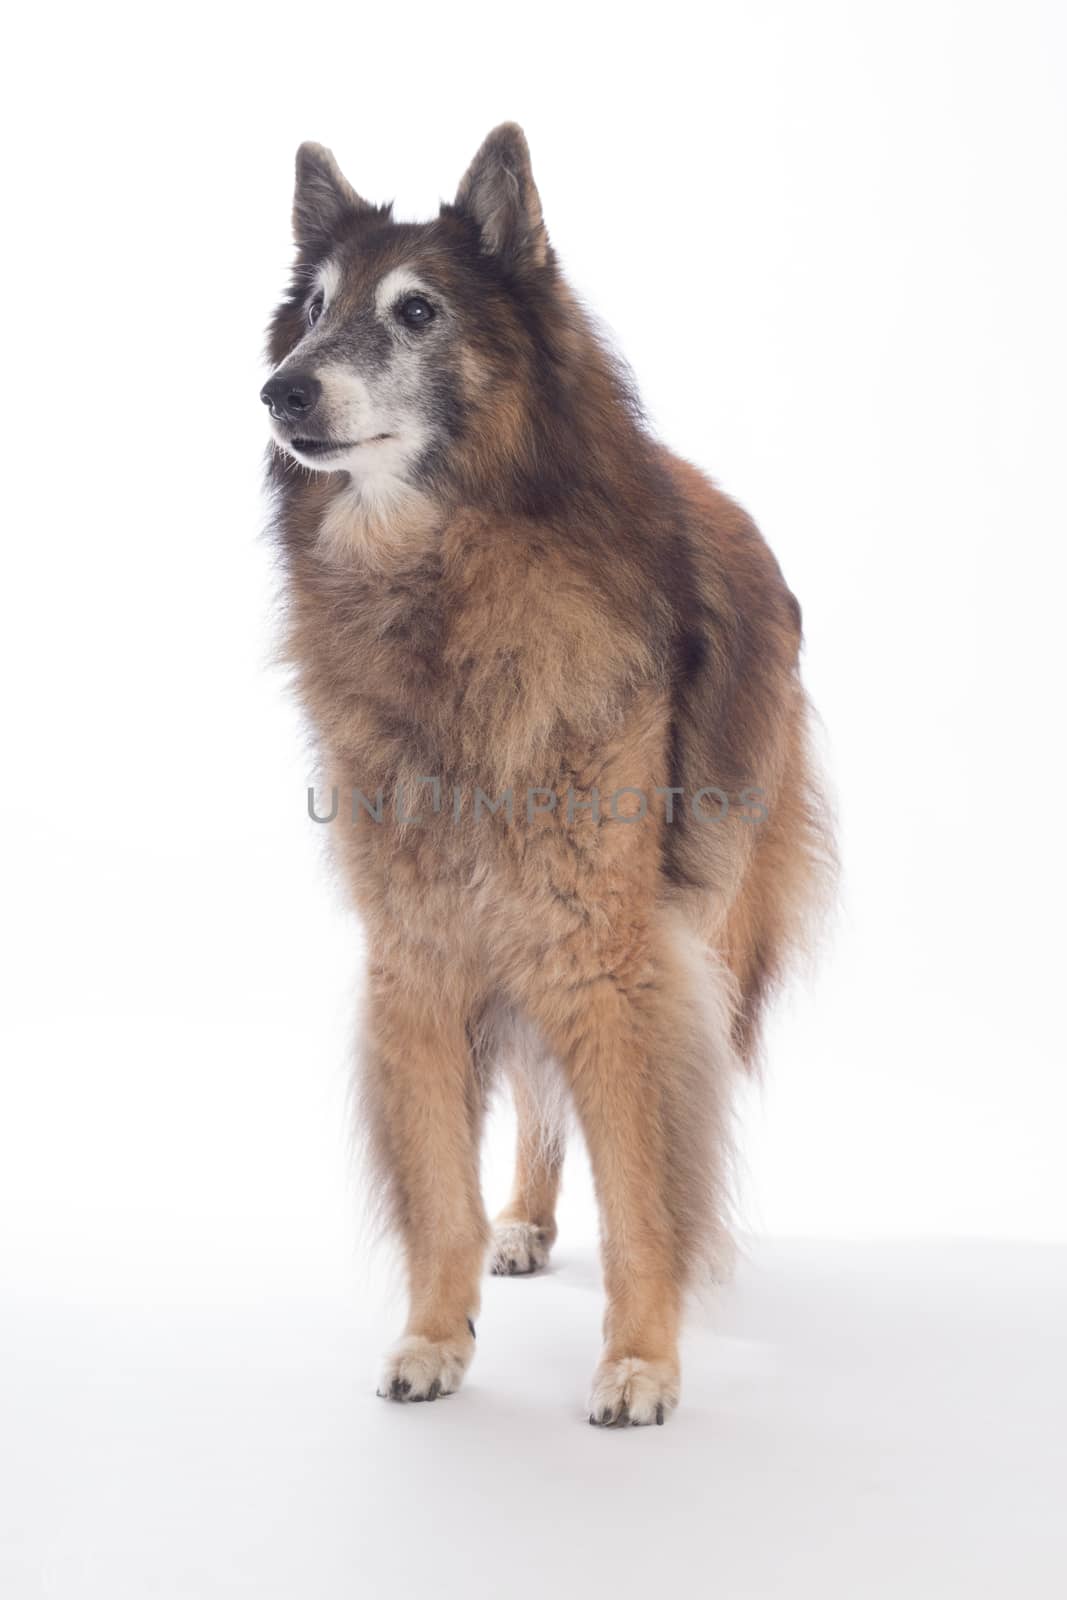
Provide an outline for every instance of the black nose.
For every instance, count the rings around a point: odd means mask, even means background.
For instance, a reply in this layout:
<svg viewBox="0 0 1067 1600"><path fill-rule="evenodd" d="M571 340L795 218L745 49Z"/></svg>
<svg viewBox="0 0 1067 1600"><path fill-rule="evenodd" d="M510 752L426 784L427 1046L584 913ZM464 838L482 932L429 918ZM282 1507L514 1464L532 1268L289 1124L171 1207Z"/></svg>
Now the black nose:
<svg viewBox="0 0 1067 1600"><path fill-rule="evenodd" d="M313 411L321 395L321 384L313 376L297 373L278 375L269 380L261 391L260 397L263 403L269 407L273 416L280 421L298 422L305 420Z"/></svg>

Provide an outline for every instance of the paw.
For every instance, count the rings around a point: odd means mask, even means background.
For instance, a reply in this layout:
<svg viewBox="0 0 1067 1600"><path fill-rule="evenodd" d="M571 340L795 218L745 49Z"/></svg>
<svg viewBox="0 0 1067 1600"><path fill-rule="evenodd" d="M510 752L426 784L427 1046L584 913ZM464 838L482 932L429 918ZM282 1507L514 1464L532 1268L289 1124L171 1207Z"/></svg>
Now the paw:
<svg viewBox="0 0 1067 1600"><path fill-rule="evenodd" d="M400 1402L432 1401L450 1394L460 1385L474 1348L473 1331L469 1337L445 1341L434 1341L418 1335L409 1335L400 1340L388 1354L377 1392L379 1396Z"/></svg>
<svg viewBox="0 0 1067 1600"><path fill-rule="evenodd" d="M664 1362L654 1362L635 1357L602 1361L595 1373L589 1403L589 1423L598 1426L615 1426L663 1424L670 1411L677 1405L679 1394L678 1370Z"/></svg>
<svg viewBox="0 0 1067 1600"><path fill-rule="evenodd" d="M528 1275L547 1266L552 1240L549 1230L527 1222L499 1221L494 1224L490 1260L490 1272L495 1275Z"/></svg>

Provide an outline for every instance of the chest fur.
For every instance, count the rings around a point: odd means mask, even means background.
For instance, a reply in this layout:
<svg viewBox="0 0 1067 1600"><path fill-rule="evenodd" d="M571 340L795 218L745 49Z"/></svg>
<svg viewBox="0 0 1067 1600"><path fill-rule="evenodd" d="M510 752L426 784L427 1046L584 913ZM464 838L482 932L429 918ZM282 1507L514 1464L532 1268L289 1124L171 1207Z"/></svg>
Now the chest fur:
<svg viewBox="0 0 1067 1600"><path fill-rule="evenodd" d="M377 572L322 566L301 573L293 615L293 646L308 707L333 758L354 762L375 780L400 772L487 783L534 782L612 735L633 692L655 672L655 662L639 631L623 622L605 594L550 541L505 527L453 525L420 557Z"/></svg>

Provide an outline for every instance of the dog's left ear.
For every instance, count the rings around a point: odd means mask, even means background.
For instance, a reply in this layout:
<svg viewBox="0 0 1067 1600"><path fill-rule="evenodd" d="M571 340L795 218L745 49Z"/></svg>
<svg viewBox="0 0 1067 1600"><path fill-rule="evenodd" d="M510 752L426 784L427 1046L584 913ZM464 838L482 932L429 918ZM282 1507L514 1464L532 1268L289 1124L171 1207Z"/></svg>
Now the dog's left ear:
<svg viewBox="0 0 1067 1600"><path fill-rule="evenodd" d="M338 226L347 216L375 209L352 188L342 173L331 151L317 143L306 142L298 148L296 160L296 177L293 208L293 227L296 240L301 247L313 252L328 248Z"/></svg>
<svg viewBox="0 0 1067 1600"><path fill-rule="evenodd" d="M538 193L533 177L529 151L522 129L515 123L504 123L493 130L485 140L460 183L455 200L456 208L471 216L480 228L483 252L497 256L508 269L514 271L543 266L547 258L548 242Z"/></svg>

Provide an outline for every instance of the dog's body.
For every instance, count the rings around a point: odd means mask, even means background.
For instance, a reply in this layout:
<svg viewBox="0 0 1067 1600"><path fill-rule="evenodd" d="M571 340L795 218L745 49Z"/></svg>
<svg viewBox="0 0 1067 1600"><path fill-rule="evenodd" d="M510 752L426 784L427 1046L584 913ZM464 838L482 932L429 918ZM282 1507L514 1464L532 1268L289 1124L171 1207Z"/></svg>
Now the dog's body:
<svg viewBox="0 0 1067 1600"><path fill-rule="evenodd" d="M306 145L298 156L296 284L272 326L270 402L278 444L272 467L291 603L290 651L341 810L333 828L371 949L362 1101L383 1190L405 1247L412 1299L407 1334L390 1356L382 1391L396 1398L433 1398L456 1387L473 1351L473 1325L490 1234L478 1186L479 1132L494 1066L510 1064L520 1122L515 1196L495 1228L494 1269L527 1272L548 1258L563 1145L545 1085L563 1085L589 1146L601 1210L608 1311L591 1407L594 1421L660 1421L677 1399L681 1294L723 1229L728 1089L736 1063L755 1059L763 1003L800 938L827 852L806 755L805 703L797 672L800 612L761 536L741 510L647 435L629 390L563 284L545 234L524 140L510 124L489 136L450 207L427 226L398 225L351 191L326 151Z"/></svg>

